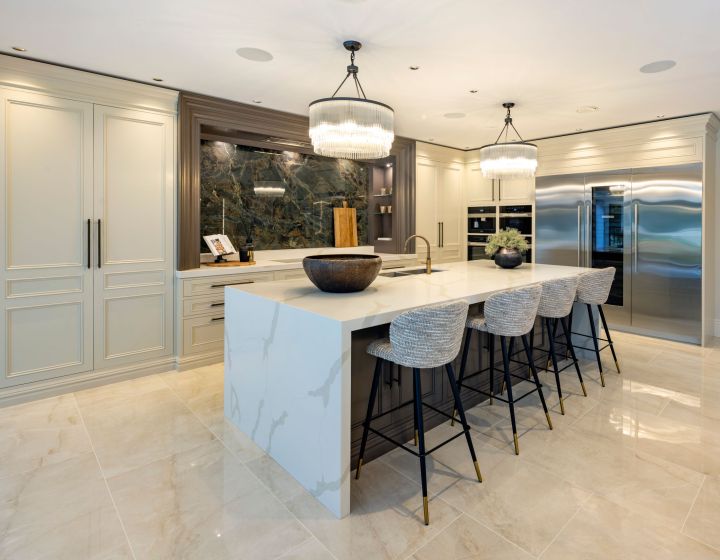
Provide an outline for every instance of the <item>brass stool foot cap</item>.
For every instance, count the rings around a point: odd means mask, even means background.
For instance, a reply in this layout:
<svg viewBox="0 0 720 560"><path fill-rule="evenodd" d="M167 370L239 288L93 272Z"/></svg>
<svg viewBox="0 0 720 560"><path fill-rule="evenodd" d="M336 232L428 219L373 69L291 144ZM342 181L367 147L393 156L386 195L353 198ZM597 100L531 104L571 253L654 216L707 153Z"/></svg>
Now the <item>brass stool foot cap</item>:
<svg viewBox="0 0 720 560"><path fill-rule="evenodd" d="M423 499L423 503L424 521L425 525L429 525L429 512L428 497L424 495Z"/></svg>
<svg viewBox="0 0 720 560"><path fill-rule="evenodd" d="M565 415L564 400L563 398L560 398L560 404L561 414L564 415Z"/></svg>
<svg viewBox="0 0 720 560"><path fill-rule="evenodd" d="M617 360L615 360L615 363L618 374L621 374L621 369Z"/></svg>
<svg viewBox="0 0 720 560"><path fill-rule="evenodd" d="M474 461L474 465L477 477L479 482L482 483L482 477L480 469L477 461Z"/></svg>
<svg viewBox="0 0 720 560"><path fill-rule="evenodd" d="M513 433L514 446L516 455L519 455L519 445L517 433Z"/></svg>
<svg viewBox="0 0 720 560"><path fill-rule="evenodd" d="M581 386L583 391L584 397L587 397L587 392L585 387L584 382L581 382Z"/></svg>
<svg viewBox="0 0 720 560"><path fill-rule="evenodd" d="M356 471L356 474L355 479L357 480L359 479L362 463L362 459L359 459Z"/></svg>
<svg viewBox="0 0 720 560"><path fill-rule="evenodd" d="M553 427L551 419L549 413L545 412L547 413L545 413L548 425L550 430L553 430Z"/></svg>

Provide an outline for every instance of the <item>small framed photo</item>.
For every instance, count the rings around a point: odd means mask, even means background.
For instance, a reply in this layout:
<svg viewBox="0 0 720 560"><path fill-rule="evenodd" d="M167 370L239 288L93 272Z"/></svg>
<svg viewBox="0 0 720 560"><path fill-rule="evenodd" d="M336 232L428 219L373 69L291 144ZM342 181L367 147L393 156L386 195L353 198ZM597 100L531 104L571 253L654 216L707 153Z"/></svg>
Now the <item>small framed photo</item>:
<svg viewBox="0 0 720 560"><path fill-rule="evenodd" d="M226 255L234 254L237 252L233 246L229 238L225 235L219 234L203 236L205 242L214 256L219 257Z"/></svg>

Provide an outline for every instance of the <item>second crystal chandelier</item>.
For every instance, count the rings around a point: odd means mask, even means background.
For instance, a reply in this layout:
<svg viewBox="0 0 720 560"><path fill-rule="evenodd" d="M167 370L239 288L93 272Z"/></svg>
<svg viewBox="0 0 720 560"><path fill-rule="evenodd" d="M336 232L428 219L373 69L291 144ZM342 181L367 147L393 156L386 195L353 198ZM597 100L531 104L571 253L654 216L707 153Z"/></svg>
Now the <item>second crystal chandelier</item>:
<svg viewBox="0 0 720 560"><path fill-rule="evenodd" d="M367 99L357 76L359 68L354 64L355 54L361 47L361 43L356 41L346 41L342 44L350 52L351 62L347 69L347 75L330 98L315 99L309 106L309 119L310 123L309 134L315 153L328 157L350 159L376 159L388 156L394 139L394 113L392 108L384 103ZM357 92L357 97L334 97L351 75Z"/></svg>
<svg viewBox="0 0 720 560"><path fill-rule="evenodd" d="M487 145L480 148L480 164L482 175L487 178L498 179L523 178L534 177L537 166L537 145L524 141L512 123L511 110L515 104L511 102L505 102L502 106L507 109L505 124L494 144ZM511 126L520 141L508 141L508 134ZM506 142L499 142L504 133Z"/></svg>

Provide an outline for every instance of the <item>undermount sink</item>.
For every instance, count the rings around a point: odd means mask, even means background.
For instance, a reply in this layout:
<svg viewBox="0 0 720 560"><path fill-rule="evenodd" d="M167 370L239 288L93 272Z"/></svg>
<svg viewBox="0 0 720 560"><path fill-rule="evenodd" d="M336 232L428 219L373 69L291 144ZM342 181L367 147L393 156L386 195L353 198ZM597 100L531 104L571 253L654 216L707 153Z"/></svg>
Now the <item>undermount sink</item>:
<svg viewBox="0 0 720 560"><path fill-rule="evenodd" d="M391 278L408 276L422 274L427 274L425 268L420 268L418 269L406 270L382 272L378 275L381 276ZM442 269L435 269L437 270L432 270L431 274L445 271Z"/></svg>

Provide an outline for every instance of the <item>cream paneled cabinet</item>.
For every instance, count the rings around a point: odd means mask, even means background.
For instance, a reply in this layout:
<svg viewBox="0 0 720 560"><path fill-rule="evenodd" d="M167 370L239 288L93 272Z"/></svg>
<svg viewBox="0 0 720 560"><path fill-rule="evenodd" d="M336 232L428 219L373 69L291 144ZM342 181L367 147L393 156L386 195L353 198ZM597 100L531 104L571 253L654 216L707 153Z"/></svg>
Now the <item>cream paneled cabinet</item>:
<svg viewBox="0 0 720 560"><path fill-rule="evenodd" d="M498 180L486 179L482 175L479 162L472 162L467 165L467 197L469 205L483 205L525 203L534 201L535 178Z"/></svg>
<svg viewBox="0 0 720 560"><path fill-rule="evenodd" d="M433 259L437 262L461 260L462 244L462 230L461 225L462 209L461 205L463 169L462 164L458 163L434 161L426 158L418 157L416 167L416 233L427 237L430 242ZM425 255L424 243L416 242L416 251L420 259Z"/></svg>
<svg viewBox="0 0 720 560"><path fill-rule="evenodd" d="M0 388L102 369L116 369L133 362L153 360L172 353L172 208L174 176L173 117L107 107L0 87L0 187L4 204L0 216L0 260L2 264L0 291L2 298Z"/></svg>

